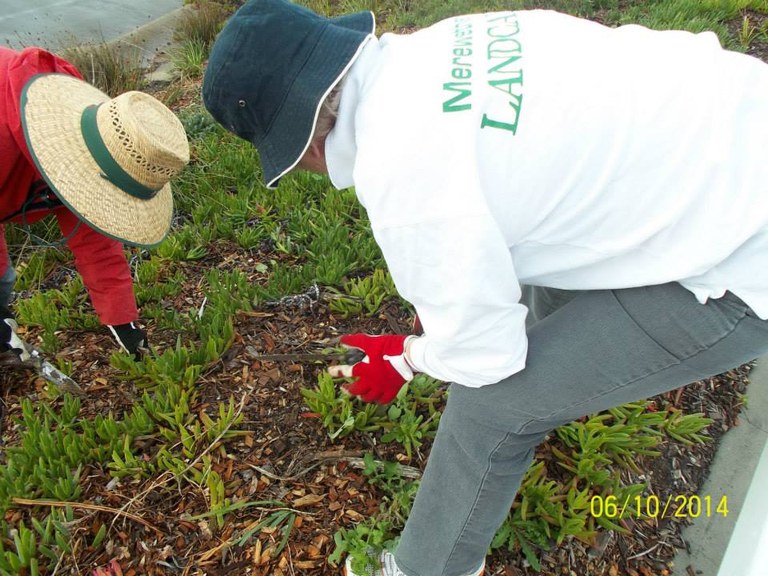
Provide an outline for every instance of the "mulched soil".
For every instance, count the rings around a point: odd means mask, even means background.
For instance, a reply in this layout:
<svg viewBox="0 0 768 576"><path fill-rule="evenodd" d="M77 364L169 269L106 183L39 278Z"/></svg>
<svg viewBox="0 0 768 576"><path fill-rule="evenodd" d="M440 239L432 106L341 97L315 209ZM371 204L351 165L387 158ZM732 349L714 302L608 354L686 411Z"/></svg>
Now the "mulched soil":
<svg viewBox="0 0 768 576"><path fill-rule="evenodd" d="M278 500L299 513L283 553L271 556L282 533L263 531L244 546L226 546L269 511L252 508L229 515L220 529L213 518L189 519L208 510L205 490L179 486L170 474L142 481L114 480L106 470L94 467L83 472L83 502L106 507L107 511L75 508L78 521L72 526L75 552L64 558L56 574L84 574L117 560L104 574L149 575L337 575L342 571L326 561L334 547L333 536L340 527L350 527L377 511L382 494L368 484L354 461L370 451L380 460L394 460L422 470L429 450L428 442L410 458L374 434L357 434L333 441L305 406L300 389L314 386L324 362L260 361L253 354L317 352L335 343L340 334L359 330L375 333L408 331L411 320L395 303L387 303L376 318L342 319L332 313L322 291L309 286L306 292L266 303L236 317L236 340L220 361L208 368L198 381L199 399L192 411L216 413L220 402L233 398L245 417L240 428L249 434L207 448L232 500ZM663 503L668 495L697 494L722 434L738 422L742 394L746 391L749 365L654 399L660 411L674 406L688 412L702 412L716 421L707 429L712 441L704 445L687 446L666 442L663 457L638 461L651 490ZM668 518L658 521L623 522L633 533L632 537L604 531L592 547L573 539L542 553L542 575L646 576L667 574L676 548L685 545L679 533L687 519ZM88 391L82 400L82 416L88 418L108 412L120 414L128 409L141 392L108 364L104 351L113 350L112 338L104 332L61 331L61 355L73 364L72 376ZM189 279L182 292L170 305L179 310L197 309L202 302L201 271L213 266L243 270L256 282L263 280L256 266L261 256L224 244L214 244L205 261L180 264ZM21 398L38 399L45 383L31 373L7 372L0 376L5 413L2 442L10 445L19 432L12 419L19 416ZM534 574L520 553L498 552L488 558L488 574L514 576ZM176 334L147 327L152 344L158 352L175 345ZM103 522L109 527L106 545L96 551L85 544ZM138 441L144 458L154 459L159 445L155 438ZM9 521L28 513L27 509L9 511ZM547 459L547 445L541 446L540 457ZM627 474L627 483L644 480ZM35 330L31 328L26 338L35 341ZM135 516L118 515L117 509ZM550 474L561 474L553 465Z"/></svg>
<svg viewBox="0 0 768 576"><path fill-rule="evenodd" d="M208 510L206 490L179 486L169 474L143 481L114 480L105 469L91 468L82 473L83 502L102 506L102 510L75 508L77 520L72 526L74 549L57 568L55 574L88 574L101 566L100 576L180 575L328 576L342 573L326 559L334 548L333 535L339 528L352 526L378 510L381 494L367 483L355 461L370 451L380 460L393 460L423 470L429 450L428 442L410 458L371 433L333 440L305 406L300 389L314 386L325 363L291 361L269 362L254 358L254 351L264 354L316 352L334 343L340 334L361 331L376 333L409 331L411 320L395 303L386 304L376 318L342 319L332 313L322 291L309 286L306 292L263 305L236 318L236 340L220 361L209 368L198 381L199 397L194 412L216 413L220 402L233 398L245 417L240 428L249 434L207 448L232 500L277 500L298 511L288 544L278 556L274 554L281 532L263 530L243 547L227 545L270 511L254 507L228 515L220 529L213 518L189 519ZM645 477L626 472L626 483L645 481L661 502L679 495L698 495L722 435L738 423L750 369L747 364L720 376L696 383L653 399L659 411L677 407L687 413L701 412L714 420L706 432L712 441L691 447L670 441L661 446L662 457L636 460ZM591 546L572 539L541 553L543 576L664 576L670 574L675 551L686 546L680 532L690 519L677 517L623 522L633 535L604 531ZM119 415L129 409L141 392L107 362L114 344L106 332L62 331L60 356L73 363L72 376L86 389L81 414L85 418L109 412ZM179 310L197 310L204 298L199 279L206 268L238 269L249 274L254 282L263 281L255 265L261 258L280 258L280 254L245 254L235 246L215 244L204 261L180 264L189 279L182 292L170 305ZM3 404L2 443L10 445L19 434L15 422L23 398L39 399L46 384L30 372L0 371L0 391ZM497 551L487 559L487 574L497 576L529 576L535 574L520 553ZM148 328L152 345L158 352L175 345L177 334ZM86 546L101 523L110 527L104 545L97 551ZM199 87L188 82L174 108L199 100ZM768 60L768 40L758 35L747 52ZM138 441L145 458L154 459L159 445L153 437ZM744 13L757 29L765 23L767 16L750 11ZM52 288L73 271L62 268L48 278ZM30 511L20 508L7 513L9 522L25 517ZM742 19L728 25L737 38ZM541 445L538 456L547 461L548 444ZM38 333L31 327L26 337L34 343ZM555 477L562 473L553 466L547 471Z"/></svg>

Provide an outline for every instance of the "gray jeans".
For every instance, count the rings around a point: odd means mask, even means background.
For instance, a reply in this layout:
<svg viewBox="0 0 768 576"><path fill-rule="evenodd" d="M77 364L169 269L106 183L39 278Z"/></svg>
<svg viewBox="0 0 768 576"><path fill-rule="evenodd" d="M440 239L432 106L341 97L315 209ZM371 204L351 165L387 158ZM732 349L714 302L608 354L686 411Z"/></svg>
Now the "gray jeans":
<svg viewBox="0 0 768 576"><path fill-rule="evenodd" d="M11 297L16 278L15 270L9 261L9 264L7 270L0 278L0 306L8 307Z"/></svg>
<svg viewBox="0 0 768 576"><path fill-rule="evenodd" d="M571 293L541 289L524 292L534 311L528 330L529 348L526 369L500 382L477 389L453 385L416 499L395 554L398 566L409 576L461 576L472 572L482 564L494 533L507 516L523 476L530 465L537 445L555 428L580 417L632 401L644 399L723 372L760 357L768 351L768 321L761 321L740 299L730 294L701 306L692 294L676 283L663 285L633 289Z"/></svg>

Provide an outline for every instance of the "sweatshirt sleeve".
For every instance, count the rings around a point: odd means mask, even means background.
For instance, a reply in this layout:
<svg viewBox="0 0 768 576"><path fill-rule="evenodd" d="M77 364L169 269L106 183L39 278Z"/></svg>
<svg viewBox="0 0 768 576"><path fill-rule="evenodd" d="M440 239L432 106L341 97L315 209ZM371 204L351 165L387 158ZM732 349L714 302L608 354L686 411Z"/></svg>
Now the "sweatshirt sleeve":
<svg viewBox="0 0 768 576"><path fill-rule="evenodd" d="M424 328L425 335L415 340L409 349L412 362L417 370L439 379L473 387L495 383L523 369L527 353L527 338L525 328L526 307L519 303L521 292L510 252L494 221L486 214L477 214L378 230L374 231L396 285L401 295L415 306Z"/></svg>
<svg viewBox="0 0 768 576"><path fill-rule="evenodd" d="M134 321L138 318L138 314L129 266L125 256L122 244L101 234L82 222L70 211L62 208L55 211L63 236L69 237L67 244L74 256L76 267L90 296L94 308L102 324L118 325Z"/></svg>

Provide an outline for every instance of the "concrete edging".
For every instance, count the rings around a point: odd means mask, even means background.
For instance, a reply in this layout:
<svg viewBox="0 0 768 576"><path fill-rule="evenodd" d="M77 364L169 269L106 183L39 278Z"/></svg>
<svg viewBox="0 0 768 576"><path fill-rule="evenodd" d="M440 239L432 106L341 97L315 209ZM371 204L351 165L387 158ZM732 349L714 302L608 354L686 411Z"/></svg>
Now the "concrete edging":
<svg viewBox="0 0 768 576"><path fill-rule="evenodd" d="M682 537L688 544L688 550L680 550L675 558L673 576L768 576L768 356L757 361L749 376L750 383L747 389L747 407L740 418L741 424L725 433L711 464L708 476L698 494L702 498L710 495L713 508L709 517L703 514L682 530ZM726 517L715 513L714 508L723 495L727 497L728 513Z"/></svg>
<svg viewBox="0 0 768 576"><path fill-rule="evenodd" d="M120 46L128 50L137 50L141 58L141 65L145 68L149 67L158 56L163 56L163 60L169 61L168 49L173 45L173 36L178 22L185 13L193 8L189 5L185 5L148 23L109 42L109 44ZM154 72L149 73L150 77ZM164 77L159 79L168 79Z"/></svg>

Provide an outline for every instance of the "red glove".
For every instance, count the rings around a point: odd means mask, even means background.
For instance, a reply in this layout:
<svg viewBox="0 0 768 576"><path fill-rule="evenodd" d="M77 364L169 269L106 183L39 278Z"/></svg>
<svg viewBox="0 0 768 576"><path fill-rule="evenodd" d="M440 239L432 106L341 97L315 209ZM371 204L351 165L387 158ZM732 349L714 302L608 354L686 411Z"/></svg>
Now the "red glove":
<svg viewBox="0 0 768 576"><path fill-rule="evenodd" d="M328 372L335 377L353 377L357 380L344 386L349 393L360 397L363 401L385 404L393 400L402 386L414 377L413 370L406 359L404 351L407 340L414 336L394 335L385 335L379 336L364 334L343 335L340 342L345 346L362 350L365 354L362 360L352 365L341 365L329 367Z"/></svg>

